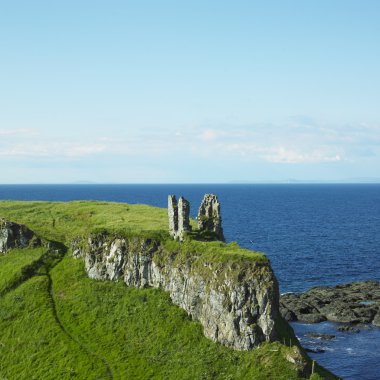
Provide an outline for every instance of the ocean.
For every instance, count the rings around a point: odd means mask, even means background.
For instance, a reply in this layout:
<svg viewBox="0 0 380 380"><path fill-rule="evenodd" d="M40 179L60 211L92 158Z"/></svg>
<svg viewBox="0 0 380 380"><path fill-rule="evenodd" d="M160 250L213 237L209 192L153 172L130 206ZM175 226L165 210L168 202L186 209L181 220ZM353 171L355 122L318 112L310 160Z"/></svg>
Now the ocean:
<svg viewBox="0 0 380 380"><path fill-rule="evenodd" d="M167 207L167 194L183 195L191 203L191 216L195 217L204 193L215 193L220 200L224 231L227 242L236 241L243 247L263 252L270 260L279 283L281 292L293 292L304 291L315 285L329 285L364 280L380 280L380 184L332 184L234 185L201 184L197 185L0 185L0 199L65 201L76 200L96 200L148 204L160 207ZM310 348L321 348L326 352L309 355L322 365L345 379L375 380L380 378L380 329L369 326L358 334L338 333L334 324L324 323L313 325L293 323L293 328L303 344ZM336 339L326 342L307 339L304 334L311 331L336 334Z"/></svg>

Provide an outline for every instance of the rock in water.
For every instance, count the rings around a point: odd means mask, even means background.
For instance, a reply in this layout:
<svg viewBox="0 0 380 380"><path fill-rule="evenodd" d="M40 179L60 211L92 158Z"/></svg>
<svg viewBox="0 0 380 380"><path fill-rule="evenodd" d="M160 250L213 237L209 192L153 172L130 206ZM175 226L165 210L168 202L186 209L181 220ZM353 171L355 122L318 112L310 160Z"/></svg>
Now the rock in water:
<svg viewBox="0 0 380 380"><path fill-rule="evenodd" d="M380 325L380 282L372 281L365 281L331 286L320 286L311 288L305 293L288 293L281 296L280 305L281 313L286 320L291 321L297 320L309 323L316 323L327 320L332 322L349 323L372 323L375 325Z"/></svg>
<svg viewBox="0 0 380 380"><path fill-rule="evenodd" d="M3 253L10 249L15 248L23 248L28 247L31 243L35 246L39 246L41 243L40 239L36 237L33 231L32 231L24 225L18 224L14 222L3 220L5 219L0 219L0 252Z"/></svg>
<svg viewBox="0 0 380 380"><path fill-rule="evenodd" d="M312 332L310 332L306 334L305 335L311 338L323 340L332 340L336 338L335 335L322 333Z"/></svg>
<svg viewBox="0 0 380 380"><path fill-rule="evenodd" d="M221 241L225 241L222 226L222 222L220 210L220 204L216 195L212 194L205 194L198 213L198 226L201 231L209 231L215 233L216 237Z"/></svg>
<svg viewBox="0 0 380 380"><path fill-rule="evenodd" d="M352 325L342 325L344 326L340 326L336 329L341 332L360 333L360 330Z"/></svg>

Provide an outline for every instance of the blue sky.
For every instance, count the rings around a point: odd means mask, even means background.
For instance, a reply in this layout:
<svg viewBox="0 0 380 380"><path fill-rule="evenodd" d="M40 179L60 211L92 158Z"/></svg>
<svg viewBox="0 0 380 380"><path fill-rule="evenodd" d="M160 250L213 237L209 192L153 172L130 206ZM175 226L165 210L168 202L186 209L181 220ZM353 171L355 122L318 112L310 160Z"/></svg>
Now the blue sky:
<svg viewBox="0 0 380 380"><path fill-rule="evenodd" d="M249 181L282 181L291 178L302 181L380 178L380 2L376 0L326 0L206 1L63 1L0 1L0 183L59 183L85 181L104 183L177 183Z"/></svg>

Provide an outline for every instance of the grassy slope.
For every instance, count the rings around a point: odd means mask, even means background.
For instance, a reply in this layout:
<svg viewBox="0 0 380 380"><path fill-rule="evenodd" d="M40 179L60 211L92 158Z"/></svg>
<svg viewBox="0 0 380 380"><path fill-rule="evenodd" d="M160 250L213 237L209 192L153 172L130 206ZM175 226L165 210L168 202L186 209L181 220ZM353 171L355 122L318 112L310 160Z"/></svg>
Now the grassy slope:
<svg viewBox="0 0 380 380"><path fill-rule="evenodd" d="M199 252L214 261L219 261L245 259L268 262L264 255L248 250L240 248L236 243L227 245L217 242L207 242L191 241L184 245L180 245L169 238L167 230L167 214L165 209L158 208L145 205L135 205L107 202L92 202L86 201L64 202L28 202L0 201L0 217L26 225L39 235L52 240L63 242L69 245L72 239L77 236L87 236L92 232L106 231L127 236L144 236L155 237L166 241L167 249L184 250L191 252Z"/></svg>
<svg viewBox="0 0 380 380"><path fill-rule="evenodd" d="M12 250L12 255L0 255L0 269L1 273L0 280L0 294L7 290L6 289L10 287L21 278L22 274L22 268L26 266L31 264L39 258L44 251L45 250L42 248L30 250L16 249Z"/></svg>
<svg viewBox="0 0 380 380"><path fill-rule="evenodd" d="M86 235L94 230L103 229L110 231L123 231L123 233L139 234L144 233L160 234L166 231L167 218L165 210L144 205L135 205L107 202L92 202L88 201L62 202L30 202L0 201L0 217L17 222L25 224L38 234L46 238L63 242L69 242L72 237L79 235Z"/></svg>
<svg viewBox="0 0 380 380"><path fill-rule="evenodd" d="M51 306L51 301L48 290L48 279L42 275L30 279L15 290L0 298L0 329L1 333L0 342L0 379L66 379L75 378L74 374L81 374L84 380L86 373L93 375L88 379L95 378L94 374L100 374L104 379L106 375L104 367L98 361L94 360L63 332L55 321Z"/></svg>
<svg viewBox="0 0 380 380"><path fill-rule="evenodd" d="M189 320L185 312L171 303L167 293L155 289L129 289L122 283L97 282L87 278L82 263L67 255L54 268L28 280L0 298L0 379L296 379L297 375L288 361L284 358L289 348L276 343L263 345L261 348L249 352L238 352L212 342L203 336L201 324ZM107 203L74 202L73 203L0 202L0 217L26 224L43 237L68 243L73 236L84 235L97 228L106 228L114 231L127 230L128 233L147 233L166 229L166 211L150 207ZM206 255L216 256L216 251L224 251L224 259L249 257L255 260L266 260L258 254L253 255L247 251L240 249L234 245L223 247L219 243L190 243L190 249L203 248ZM24 256L18 251L11 251L6 258L0 257L0 278L7 276L13 258L18 269L41 254L41 250L23 250Z"/></svg>

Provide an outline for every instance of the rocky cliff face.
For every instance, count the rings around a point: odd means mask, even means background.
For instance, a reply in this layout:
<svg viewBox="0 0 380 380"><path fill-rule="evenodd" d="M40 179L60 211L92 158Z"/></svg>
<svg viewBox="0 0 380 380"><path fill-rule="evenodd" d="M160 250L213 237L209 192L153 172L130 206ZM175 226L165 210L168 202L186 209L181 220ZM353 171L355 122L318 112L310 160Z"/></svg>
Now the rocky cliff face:
<svg viewBox="0 0 380 380"><path fill-rule="evenodd" d="M90 237L85 241L74 240L72 248L74 257L82 257L89 277L100 280L123 281L128 285L140 288L147 287L161 288L168 291L173 302L184 309L192 319L199 320L203 327L205 336L224 345L238 349L245 350L253 348L261 342L276 340L275 322L278 312L278 285L269 264L265 262L229 262L217 263L201 261L200 256L195 251L192 255L167 251L159 241L142 238L113 238L103 235Z"/></svg>
<svg viewBox="0 0 380 380"><path fill-rule="evenodd" d="M31 243L33 246L37 246L41 245L40 239L36 237L33 231L32 231L24 225L18 224L14 222L9 221L0 218L0 253L3 253L10 249L15 248L23 248L28 247Z"/></svg>

